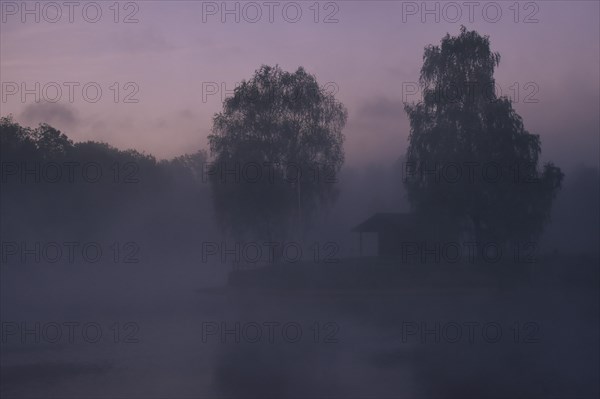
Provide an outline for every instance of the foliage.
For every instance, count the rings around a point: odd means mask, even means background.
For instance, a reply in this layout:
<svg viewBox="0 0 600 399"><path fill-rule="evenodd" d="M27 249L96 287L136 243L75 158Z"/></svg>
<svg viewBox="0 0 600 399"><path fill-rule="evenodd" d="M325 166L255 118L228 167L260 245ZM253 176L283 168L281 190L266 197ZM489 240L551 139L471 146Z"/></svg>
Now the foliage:
<svg viewBox="0 0 600 399"><path fill-rule="evenodd" d="M223 111L214 116L212 133L209 137L210 148L213 160L210 176L216 211L222 226L236 236L249 235L260 238L281 240L288 235L294 222L300 231L300 220L304 228L320 204L326 204L335 198L334 181L344 159L342 130L347 118L347 112L343 105L317 83L316 78L300 68L294 73L285 72L279 67L262 66L249 81L244 81L235 89L233 97L224 100Z"/></svg>
<svg viewBox="0 0 600 399"><path fill-rule="evenodd" d="M453 237L467 234L479 241L492 241L505 244L512 240L527 240L539 236L550 216L552 203L561 185L563 174L559 168L549 162L540 169L538 165L541 146L540 137L527 131L520 116L515 112L509 99L495 96L493 71L499 65L500 54L491 52L489 38L463 28L457 37L446 35L441 42L441 46L429 46L425 49L420 79L424 100L415 104L406 104L405 109L409 116L411 130L406 158L411 171L405 180L409 201L416 212L425 217L441 235Z"/></svg>

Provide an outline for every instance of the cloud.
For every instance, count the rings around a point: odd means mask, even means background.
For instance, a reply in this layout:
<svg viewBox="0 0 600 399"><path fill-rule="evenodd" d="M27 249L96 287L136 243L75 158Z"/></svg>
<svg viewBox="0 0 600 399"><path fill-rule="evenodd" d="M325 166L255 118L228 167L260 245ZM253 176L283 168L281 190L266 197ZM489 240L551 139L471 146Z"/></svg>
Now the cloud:
<svg viewBox="0 0 600 399"><path fill-rule="evenodd" d="M158 53L167 52L175 49L175 47L166 37L161 31L151 27L147 27L141 30L136 30L118 31L113 34L114 41L111 41L112 49L114 49L116 44L118 50L123 51L130 54L135 53Z"/></svg>
<svg viewBox="0 0 600 399"><path fill-rule="evenodd" d="M404 103L400 100L390 99L386 97L377 97L366 101L361 104L358 110L358 118L363 119L375 119L389 121L393 120L398 121L406 120L406 115L404 109Z"/></svg>
<svg viewBox="0 0 600 399"><path fill-rule="evenodd" d="M31 126L35 126L41 123L46 123L60 129L71 129L76 127L80 124L80 120L73 108L64 104L45 102L40 102L27 105L20 115L19 119L25 124Z"/></svg>
<svg viewBox="0 0 600 399"><path fill-rule="evenodd" d="M194 113L190 110L188 109L184 109L186 110L181 111L180 115L182 118L191 119L195 117Z"/></svg>

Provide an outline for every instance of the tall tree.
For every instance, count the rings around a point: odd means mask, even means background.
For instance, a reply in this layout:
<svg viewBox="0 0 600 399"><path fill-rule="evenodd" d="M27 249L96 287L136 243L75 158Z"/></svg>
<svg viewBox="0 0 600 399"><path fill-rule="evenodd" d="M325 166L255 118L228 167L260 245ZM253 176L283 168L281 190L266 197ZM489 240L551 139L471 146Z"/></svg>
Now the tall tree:
<svg viewBox="0 0 600 399"><path fill-rule="evenodd" d="M292 227L300 227L295 231L300 232L320 205L326 204L335 197L334 183L344 159L342 130L347 120L347 110L333 95L318 85L316 78L300 67L293 73L284 71L279 67L262 66L250 80L242 82L235 90L233 96L224 101L222 112L215 115L209 140L213 163L209 173L217 214L222 226L238 237L249 235L256 239L283 240L290 234Z"/></svg>
<svg viewBox="0 0 600 399"><path fill-rule="evenodd" d="M499 65L500 55L491 51L489 37L480 35L475 31L469 31L463 26L458 36L445 35L440 46L431 45L425 48L420 78L423 100L415 104L404 104L410 120L410 131L405 184L410 203L418 214L423 215L443 236L456 238L465 233L479 242L494 242L504 246L514 240L530 240L538 237L549 219L552 203L564 177L561 170L550 162L539 169L541 146L539 135L529 133L507 97L497 97L495 90L494 69Z"/></svg>

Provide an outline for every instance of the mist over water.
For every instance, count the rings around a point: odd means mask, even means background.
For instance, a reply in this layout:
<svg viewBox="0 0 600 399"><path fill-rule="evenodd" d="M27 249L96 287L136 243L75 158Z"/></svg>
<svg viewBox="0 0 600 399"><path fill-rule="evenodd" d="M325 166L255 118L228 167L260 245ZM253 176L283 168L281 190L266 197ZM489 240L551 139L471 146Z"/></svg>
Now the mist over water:
<svg viewBox="0 0 600 399"><path fill-rule="evenodd" d="M599 247L600 238L599 85L598 4L590 2L483 2L474 6L472 17L461 3L459 19L445 2L273 2L271 6L250 2L84 2L74 5L1 1L0 52L2 110L0 124L0 394L1 398L593 398L600 394Z"/></svg>
<svg viewBox="0 0 600 399"><path fill-rule="evenodd" d="M524 394L541 398L556 393L584 396L595 389L592 383L598 370L596 354L598 325L595 319L597 294L585 294L592 284L578 285L558 292L554 287L535 291L492 293L483 290L469 295L425 289L407 289L401 294L323 294L241 293L228 290L223 279L215 279L219 266L206 270L178 265L163 271L162 266L149 263L118 271L108 264L101 271L71 266L55 266L52 270L2 271L2 320L26 320L34 330L32 319L45 324L57 322L99 323L103 338L97 343L87 343L78 330L72 344L64 336L59 343L45 342L55 335L50 329L36 344L32 332L22 344L17 336L10 336L2 349L3 395L10 397L64 396L85 397L91 392L103 397L299 397L353 397L397 395L401 397L507 397ZM286 337L275 326L272 343L263 323L295 323L303 328L298 343L293 328ZM222 338L221 332L203 337L203 322L230 329ZM407 335L407 329L425 322L430 330L422 342L420 333ZM260 324L263 336L255 343L256 331L249 324ZM119 343L115 343L114 322L120 323ZM477 324L470 339L465 323ZM484 323L494 323L486 334L481 333ZM321 336L315 338L315 323L319 323ZM126 322L133 322L140 329L125 328ZM463 336L457 339L455 324L460 326ZM502 329L501 338L495 343L498 325ZM243 325L236 335L235 322ZM556 376L549 384L547 375ZM516 341L515 330L522 334Z"/></svg>

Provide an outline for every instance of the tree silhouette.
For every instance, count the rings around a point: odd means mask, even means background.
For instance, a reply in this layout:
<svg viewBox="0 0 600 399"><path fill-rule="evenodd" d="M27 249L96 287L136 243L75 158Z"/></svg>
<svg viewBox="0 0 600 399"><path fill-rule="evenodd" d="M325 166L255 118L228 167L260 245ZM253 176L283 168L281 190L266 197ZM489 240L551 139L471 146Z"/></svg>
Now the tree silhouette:
<svg viewBox="0 0 600 399"><path fill-rule="evenodd" d="M553 200L561 185L563 174L559 168L548 162L540 172L538 164L541 147L540 137L525 130L521 117L515 112L509 99L495 95L494 68L499 65L500 55L491 51L489 37L480 35L475 31L469 31L463 26L458 36L445 35L439 47L431 45L425 48L420 78L422 101L415 104L405 104L411 128L407 153L407 172L405 182L409 201L416 212L423 217L444 237L456 237L465 234L479 242L494 242L503 246L514 240L529 240L538 237L549 218Z"/></svg>
<svg viewBox="0 0 600 399"><path fill-rule="evenodd" d="M254 238L283 240L290 233L292 226L296 226L298 232L303 228L320 204L326 204L334 198L333 184L344 160L342 131L348 115L345 107L323 88L318 85L316 78L300 68L294 73L285 72L279 67L262 66L249 81L244 81L236 88L232 97L225 100L222 112L214 116L212 133L209 137L210 148L213 159L210 178L218 219L223 227L238 238L249 234Z"/></svg>
<svg viewBox="0 0 600 399"><path fill-rule="evenodd" d="M183 155L170 160L157 161L154 157L134 150L120 150L105 143L89 141L75 143L60 131L47 124L40 124L37 128L23 127L10 116L0 118L0 200L2 207L2 221L0 229L3 236L15 240L36 235L47 235L57 241L62 235L68 241L75 237L82 240L88 235L93 238L98 232L114 231L119 232L129 229L145 236L152 236L167 246L185 244L200 223L206 224L210 207L208 188L202 181L202 170L207 158L204 151ZM82 171L89 166L89 175Z"/></svg>

